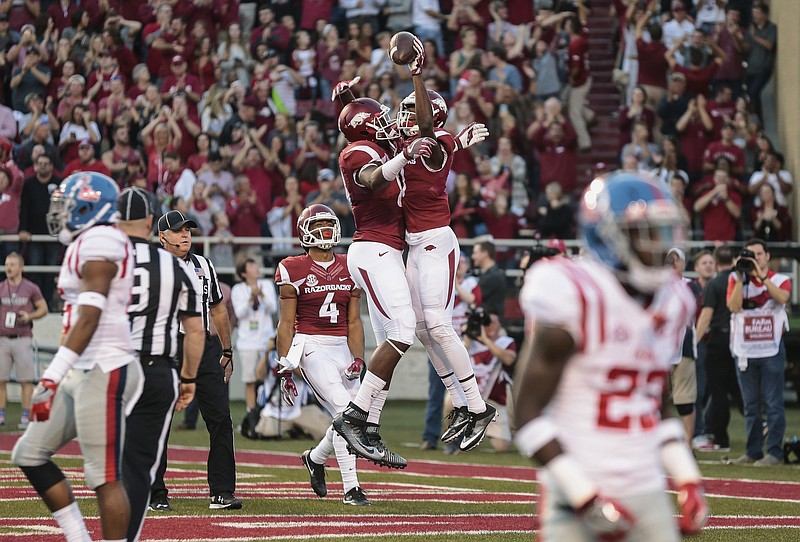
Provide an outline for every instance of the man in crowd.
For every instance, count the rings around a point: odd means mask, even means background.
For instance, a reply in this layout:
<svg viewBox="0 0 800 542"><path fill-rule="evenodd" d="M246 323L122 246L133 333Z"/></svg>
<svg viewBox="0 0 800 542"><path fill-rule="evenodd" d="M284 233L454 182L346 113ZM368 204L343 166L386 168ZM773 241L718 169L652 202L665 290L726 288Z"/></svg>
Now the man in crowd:
<svg viewBox="0 0 800 542"><path fill-rule="evenodd" d="M12 366L14 367L16 380L21 385L21 403L22 409L19 428L24 430L28 426L30 415L31 397L37 372L35 366L32 343L32 322L47 315L48 309L40 290L34 283L23 277L23 268L24 262L22 256L16 252L12 252L5 257L5 267L6 279L0 283L0 425L5 424L5 409L7 402L7 387Z"/></svg>

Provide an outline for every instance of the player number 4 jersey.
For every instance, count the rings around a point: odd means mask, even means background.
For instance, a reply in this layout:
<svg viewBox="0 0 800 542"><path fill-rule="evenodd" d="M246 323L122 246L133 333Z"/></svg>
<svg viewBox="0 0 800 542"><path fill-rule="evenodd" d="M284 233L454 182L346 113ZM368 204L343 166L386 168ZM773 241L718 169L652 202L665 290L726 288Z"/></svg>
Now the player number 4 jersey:
<svg viewBox="0 0 800 542"><path fill-rule="evenodd" d="M336 254L334 261L327 269L307 255L288 257L281 261L276 272L276 285L291 284L297 293L297 308L295 324L295 331L299 334L337 336L348 336L347 309L352 290L356 287L347 269L346 255Z"/></svg>
<svg viewBox="0 0 800 542"><path fill-rule="evenodd" d="M669 376L670 362L680 349L683 330L691 321L695 308L695 300L678 276L660 289L648 307L644 308L628 295L614 275L602 265L592 260L575 261L560 257L540 261L528 271L521 294L521 304L527 318L535 321L535 326L551 326L563 328L571 334L576 344L576 352L565 368L557 393L547 409L559 429L559 440L609 496L623 496L661 488L663 480L654 431L659 422L662 392Z"/></svg>
<svg viewBox="0 0 800 542"><path fill-rule="evenodd" d="M98 326L88 346L73 367L77 369L91 369L96 365L100 365L105 373L128 363L134 350L131 337L131 331L127 311L133 285L133 273L134 267L133 248L127 236L114 226L101 225L90 228L68 246L58 278L58 288L65 302L63 317L63 332L65 333L74 325L78 315L77 299L82 287L82 271L85 264L92 261L108 261L117 264L117 274L111 282L106 304L100 318Z"/></svg>

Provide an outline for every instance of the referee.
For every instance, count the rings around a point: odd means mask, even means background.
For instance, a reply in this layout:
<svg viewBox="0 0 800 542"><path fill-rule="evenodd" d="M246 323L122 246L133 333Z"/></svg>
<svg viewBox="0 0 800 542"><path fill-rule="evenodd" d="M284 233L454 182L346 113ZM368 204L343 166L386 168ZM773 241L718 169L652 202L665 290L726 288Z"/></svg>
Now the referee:
<svg viewBox="0 0 800 542"><path fill-rule="evenodd" d="M202 298L202 316L205 333L204 349L197 376L196 389L199 408L208 429L210 442L207 466L211 500L209 509L242 509L242 501L233 495L235 488L235 462L233 440L233 431L227 385L233 370L233 350L231 344L231 330L218 279L214 266L208 259L191 253L192 238L191 229L199 227L194 221L185 217L181 212L173 210L161 217L158 222L158 227L160 242L167 251L181 259L191 272L195 273L200 283ZM164 453L152 489L150 510L170 510L164 478L166 467L166 453ZM217 331L217 337L210 336L210 324L212 320Z"/></svg>
<svg viewBox="0 0 800 542"><path fill-rule="evenodd" d="M134 250L134 282L128 312L132 330L132 337L145 377L143 392L127 420L126 437L123 459L123 479L131 506L131 517L127 534L128 541L138 540L148 505L153 472L158 465L172 418L173 406L181 411L194 395L196 375L201 356L204 337L201 314L202 310L199 284L193 273L189 273L179 260L169 253L148 242L153 223L153 212L146 192L137 188L129 188L122 192L117 205L122 216L117 226L130 237ZM184 327L183 351L185 358L178 383L177 363L179 322Z"/></svg>

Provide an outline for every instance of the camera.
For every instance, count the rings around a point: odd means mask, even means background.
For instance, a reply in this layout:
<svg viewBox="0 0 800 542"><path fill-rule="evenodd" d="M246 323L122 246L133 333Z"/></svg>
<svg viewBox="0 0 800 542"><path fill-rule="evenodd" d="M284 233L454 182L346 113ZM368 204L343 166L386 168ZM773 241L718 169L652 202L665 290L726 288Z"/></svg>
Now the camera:
<svg viewBox="0 0 800 542"><path fill-rule="evenodd" d="M747 275L752 272L755 268L755 264L753 260L755 259L755 254L750 250L744 249L739 252L739 258L735 266L735 270L744 274Z"/></svg>
<svg viewBox="0 0 800 542"><path fill-rule="evenodd" d="M545 258L549 258L557 256L562 253L556 248L550 247L538 244L527 251L526 250L528 258L527 265L525 268L526 270L535 263L540 260Z"/></svg>
<svg viewBox="0 0 800 542"><path fill-rule="evenodd" d="M465 334L474 339L480 337L483 326L487 326L491 323L491 319L488 314L487 315L482 307L475 306L471 306L468 314L467 315L467 321L465 330Z"/></svg>

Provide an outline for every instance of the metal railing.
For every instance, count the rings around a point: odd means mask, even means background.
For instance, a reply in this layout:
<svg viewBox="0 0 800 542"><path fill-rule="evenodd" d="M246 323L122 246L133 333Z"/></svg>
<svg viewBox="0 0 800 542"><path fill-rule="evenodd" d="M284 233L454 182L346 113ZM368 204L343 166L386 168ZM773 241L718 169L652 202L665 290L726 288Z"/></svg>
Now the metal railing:
<svg viewBox="0 0 800 542"><path fill-rule="evenodd" d="M261 256L269 255L273 261L283 257L298 254L302 250L296 237L246 237L220 238L204 236L193 237L194 246L201 247L204 254L209 254L212 244L252 245ZM791 304L796 306L800 300L800 286L798 282L798 274L800 255L800 243L770 243L770 251L773 256L782 258L782 268L792 279L795 286L792 290ZM492 239L497 248L523 249L529 248L539 242L531 239ZM59 273L60 266L26 265L25 273ZM715 243L704 241L685 241L684 246L688 255L694 250L712 247ZM462 248L470 247L486 239L486 237L478 238L460 238L459 242ZM564 240L567 247L575 253L583 247L582 240ZM48 235L34 235L31 242L47 242L52 243L56 240ZM273 278L275 274L275 266L262 266L261 270L265 277ZM524 271L518 269L505 269L506 276L512 278L521 277ZM235 275L235 267L216 267L219 274ZM0 242L19 242L18 235L0 235ZM352 238L342 238L338 248L341 252L352 243ZM271 248L276 245L292 245L291 250ZM694 276L692 270L687 270L687 276ZM158 243L157 238L153 236L152 241ZM734 245L742 245L734 241Z"/></svg>

